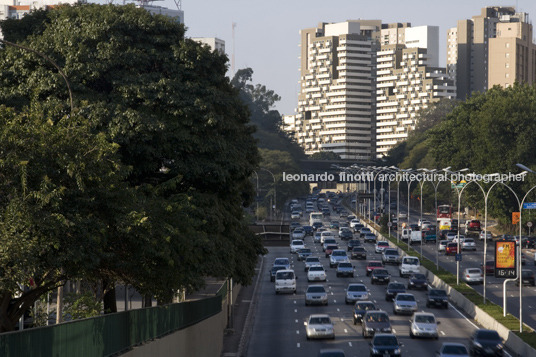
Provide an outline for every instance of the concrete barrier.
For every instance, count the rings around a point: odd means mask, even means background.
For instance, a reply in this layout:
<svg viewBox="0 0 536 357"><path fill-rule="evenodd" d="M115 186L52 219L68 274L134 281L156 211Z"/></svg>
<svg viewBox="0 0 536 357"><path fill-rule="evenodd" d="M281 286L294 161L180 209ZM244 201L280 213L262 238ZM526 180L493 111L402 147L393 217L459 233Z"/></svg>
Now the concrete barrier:
<svg viewBox="0 0 536 357"><path fill-rule="evenodd" d="M421 270L427 277L428 282L433 286L437 288L446 290L449 297L450 302L478 323L485 328L495 330L505 341L506 347L516 355L514 356L536 357L536 350L526 343L518 336L473 303L462 294L439 278L427 269L421 266ZM390 246L397 248L402 256L407 255L407 253L398 247L384 236L370 224L362 220L364 225L371 229L376 235L388 241Z"/></svg>

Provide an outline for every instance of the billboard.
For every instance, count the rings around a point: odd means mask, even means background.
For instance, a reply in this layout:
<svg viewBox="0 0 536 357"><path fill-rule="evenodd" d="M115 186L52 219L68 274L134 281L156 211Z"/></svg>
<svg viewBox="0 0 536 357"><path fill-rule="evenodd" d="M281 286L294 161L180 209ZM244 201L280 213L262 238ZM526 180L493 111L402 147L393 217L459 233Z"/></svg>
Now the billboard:
<svg viewBox="0 0 536 357"><path fill-rule="evenodd" d="M517 256L516 241L508 241L502 240L495 242L495 278L517 278Z"/></svg>

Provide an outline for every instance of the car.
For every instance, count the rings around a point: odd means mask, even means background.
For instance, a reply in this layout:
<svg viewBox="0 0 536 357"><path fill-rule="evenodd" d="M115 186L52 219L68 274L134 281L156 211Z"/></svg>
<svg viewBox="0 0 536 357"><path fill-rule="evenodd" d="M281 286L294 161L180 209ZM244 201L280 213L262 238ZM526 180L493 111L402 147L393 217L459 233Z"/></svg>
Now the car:
<svg viewBox="0 0 536 357"><path fill-rule="evenodd" d="M273 266L270 271L270 281L273 282L275 281L275 277L277 272L280 270L283 270L287 268L284 266Z"/></svg>
<svg viewBox="0 0 536 357"><path fill-rule="evenodd" d="M323 227L323 223L319 221L315 221L317 222L314 222L310 225L312 226L314 230L318 230L319 228Z"/></svg>
<svg viewBox="0 0 536 357"><path fill-rule="evenodd" d="M352 214L347 216L347 221L350 222L355 219L358 218L354 215Z"/></svg>
<svg viewBox="0 0 536 357"><path fill-rule="evenodd" d="M350 277L354 277L355 275L355 269L351 263L349 262L340 262L337 264L336 271L336 276L339 277L343 277L347 276Z"/></svg>
<svg viewBox="0 0 536 357"><path fill-rule="evenodd" d="M475 241L471 238L466 238L461 244L461 249L464 250L476 250L476 246Z"/></svg>
<svg viewBox="0 0 536 357"><path fill-rule="evenodd" d="M344 228L339 231L339 238L343 240L351 240L353 237L353 232L348 228L342 227Z"/></svg>
<svg viewBox="0 0 536 357"><path fill-rule="evenodd" d="M305 306L307 306L313 304L328 305L328 296L326 291L323 285L309 285L305 293Z"/></svg>
<svg viewBox="0 0 536 357"><path fill-rule="evenodd" d="M504 356L504 343L503 339L499 336L498 332L494 330L484 329L477 329L471 336L469 342L469 351L471 356Z"/></svg>
<svg viewBox="0 0 536 357"><path fill-rule="evenodd" d="M350 241L349 239L347 246L347 250L350 251L354 248L353 247L361 246L361 242L359 240L355 239L351 239Z"/></svg>
<svg viewBox="0 0 536 357"><path fill-rule="evenodd" d="M481 269L479 268L467 268L462 272L463 279L467 284L476 283L483 283L483 274Z"/></svg>
<svg viewBox="0 0 536 357"><path fill-rule="evenodd" d="M361 301L368 300L370 295L369 292L368 288L363 284L359 283L352 283L350 284L349 284L346 290L346 294L345 301L346 304L354 303L358 301Z"/></svg>
<svg viewBox="0 0 536 357"><path fill-rule="evenodd" d="M446 250L446 245L447 247L448 241L446 240L442 240L439 242L438 251L441 252L442 252Z"/></svg>
<svg viewBox="0 0 536 357"><path fill-rule="evenodd" d="M369 261L366 267L366 276L370 276L373 270L381 268L384 268L384 266L382 262L380 261Z"/></svg>
<svg viewBox="0 0 536 357"><path fill-rule="evenodd" d="M481 231L481 224L479 220L471 220L466 223L466 232L472 232L476 231L477 232Z"/></svg>
<svg viewBox="0 0 536 357"><path fill-rule="evenodd" d="M360 237L364 237L366 234L370 234L372 233L371 229L367 227L364 227L359 230Z"/></svg>
<svg viewBox="0 0 536 357"><path fill-rule="evenodd" d="M389 243L386 241L378 241L375 246L375 252L377 253L381 253L387 248L389 248Z"/></svg>
<svg viewBox="0 0 536 357"><path fill-rule="evenodd" d="M364 338L371 337L378 333L391 333L392 329L390 321L388 314L384 311L380 310L370 310L366 311L362 318L362 334Z"/></svg>
<svg viewBox="0 0 536 357"><path fill-rule="evenodd" d="M326 230L326 231L321 232L321 243L325 245L326 239L335 239L333 232L329 231Z"/></svg>
<svg viewBox="0 0 536 357"><path fill-rule="evenodd" d="M305 232L305 235L308 236L312 236L314 232L314 228L312 226L308 225L307 225L302 227Z"/></svg>
<svg viewBox="0 0 536 357"><path fill-rule="evenodd" d="M526 257L524 253L521 253L521 264L524 265L526 264Z"/></svg>
<svg viewBox="0 0 536 357"><path fill-rule="evenodd" d="M308 282L315 281L326 281L326 277L327 277L324 267L321 265L314 265L309 267L307 274L307 278Z"/></svg>
<svg viewBox="0 0 536 357"><path fill-rule="evenodd" d="M358 246L353 248L352 247L351 255L351 259L366 259L367 252L366 251L364 247Z"/></svg>
<svg viewBox="0 0 536 357"><path fill-rule="evenodd" d="M338 349L333 349L329 348L331 349L321 349L319 352L318 357L344 357L346 356L344 350Z"/></svg>
<svg viewBox="0 0 536 357"><path fill-rule="evenodd" d="M401 344L398 339L394 334L388 334L380 333L374 335L370 344L370 356L373 357L396 356L401 356Z"/></svg>
<svg viewBox="0 0 536 357"><path fill-rule="evenodd" d="M334 249L330 255L329 254L330 264L330 268L336 267L340 262L349 262L349 258L348 258L346 250L342 249Z"/></svg>
<svg viewBox="0 0 536 357"><path fill-rule="evenodd" d="M435 232L433 231L423 231L422 235L422 239L424 239L424 243L427 244L430 242L434 242L434 244L437 240L437 236Z"/></svg>
<svg viewBox="0 0 536 357"><path fill-rule="evenodd" d="M441 348L436 352L436 356L441 357L469 357L469 353L467 348L465 345L458 343L447 342L442 344Z"/></svg>
<svg viewBox="0 0 536 357"><path fill-rule="evenodd" d="M292 240L290 246L290 253L297 253L298 250L301 249L305 248L304 241L300 239L301 240Z"/></svg>
<svg viewBox="0 0 536 357"><path fill-rule="evenodd" d="M485 268L484 270L486 275L493 275L495 271L495 261L491 260L490 261L486 261ZM480 267L481 265L481 269L482 268L482 264L481 263Z"/></svg>
<svg viewBox="0 0 536 357"><path fill-rule="evenodd" d="M320 260L318 257L308 256L310 257L305 258L304 263L305 263L304 267L304 271L308 271L309 268L314 265L321 265Z"/></svg>
<svg viewBox="0 0 536 357"><path fill-rule="evenodd" d="M458 249L458 245L459 244L450 242L451 243L448 243L445 249L445 255L450 255L457 254L461 251Z"/></svg>
<svg viewBox="0 0 536 357"><path fill-rule="evenodd" d="M535 275L533 271L531 270L526 269L522 269L522 282L524 286L526 285L535 286ZM519 280L516 280L516 285L520 286L519 285Z"/></svg>
<svg viewBox="0 0 536 357"><path fill-rule="evenodd" d="M452 242L454 243L458 243L458 237L460 242L460 246L461 246L463 242L464 242L466 238L465 235L461 234L457 235L453 238Z"/></svg>
<svg viewBox="0 0 536 357"><path fill-rule="evenodd" d="M407 219L407 213L401 212L398 214L398 218L405 219Z"/></svg>
<svg viewBox="0 0 536 357"><path fill-rule="evenodd" d="M320 243L321 241L321 232L317 231L315 232L314 233L313 238L313 242L316 243Z"/></svg>
<svg viewBox="0 0 536 357"><path fill-rule="evenodd" d="M415 312L410 320L410 334L409 332L411 338L422 337L426 337L431 338L438 339L438 326L439 322L432 313L419 312Z"/></svg>
<svg viewBox="0 0 536 357"><path fill-rule="evenodd" d="M367 311L369 311L378 310L375 304L371 301L358 301L354 304L353 321L355 326L357 323L362 321L362 318Z"/></svg>
<svg viewBox="0 0 536 357"><path fill-rule="evenodd" d="M325 257L328 258L329 258L333 251L339 249L338 245L329 245L325 248L324 253L325 251Z"/></svg>
<svg viewBox="0 0 536 357"><path fill-rule="evenodd" d="M367 242L371 242L372 243L376 242L377 238L375 234L371 233L367 233L362 236L365 243Z"/></svg>
<svg viewBox="0 0 536 357"><path fill-rule="evenodd" d="M309 316L304 324L306 328L306 336L307 340L312 339L317 339L326 338L333 339L335 338L334 327L333 323L329 315L325 314L315 314Z"/></svg>
<svg viewBox="0 0 536 357"><path fill-rule="evenodd" d="M292 223L291 221L289 228L291 232L297 228L302 226L301 225L300 222L293 221Z"/></svg>
<svg viewBox="0 0 536 357"><path fill-rule="evenodd" d="M387 263L398 265L400 262L400 256L398 250L399 249L391 248L385 248L382 253L382 262L385 264L389 264Z"/></svg>
<svg viewBox="0 0 536 357"><path fill-rule="evenodd" d="M291 268L289 259L285 257L281 257L283 258L275 258L273 265L274 267L277 266L282 266L286 269L290 269Z"/></svg>
<svg viewBox="0 0 536 357"><path fill-rule="evenodd" d="M342 209L341 210L339 213L340 218L347 218L348 216L348 212L346 210Z"/></svg>
<svg viewBox="0 0 536 357"><path fill-rule="evenodd" d="M307 248L302 248L297 251L297 260L299 261L303 261L308 257L312 255L312 253L311 249Z"/></svg>
<svg viewBox="0 0 536 357"><path fill-rule="evenodd" d="M429 308L433 306L438 307L444 307L442 308L448 309L448 296L446 291L442 289L434 289L432 288L428 290L427 295L426 307Z"/></svg>
<svg viewBox="0 0 536 357"><path fill-rule="evenodd" d="M448 233L452 233L453 236L457 235L457 231L452 230L448 229L444 229L439 231L439 235L440 239L445 240L447 240L447 235Z"/></svg>
<svg viewBox="0 0 536 357"><path fill-rule="evenodd" d="M324 252L326 248L329 245L338 245L336 239L333 237L329 237L331 238L324 238L322 242L323 245L322 246ZM321 232L324 233L326 232Z"/></svg>
<svg viewBox="0 0 536 357"><path fill-rule="evenodd" d="M393 312L395 315L400 314L412 314L418 310L418 306L416 298L413 294L405 293L400 293L396 295L393 301Z"/></svg>
<svg viewBox="0 0 536 357"><path fill-rule="evenodd" d="M487 240L492 240L492 236L491 232L487 231L487 232L482 230L479 234L479 238L480 240L484 240L485 237L486 239Z"/></svg>
<svg viewBox="0 0 536 357"><path fill-rule="evenodd" d="M418 224L409 224L409 228L413 231L420 231L420 228Z"/></svg>
<svg viewBox="0 0 536 357"><path fill-rule="evenodd" d="M327 207L326 207L321 210L324 217L325 216L330 216L331 214L331 212L329 208Z"/></svg>
<svg viewBox="0 0 536 357"><path fill-rule="evenodd" d="M376 284L381 283L388 284L390 280L390 275L387 269L381 268L377 268L379 269L374 269L371 274L371 284Z"/></svg>
<svg viewBox="0 0 536 357"><path fill-rule="evenodd" d="M285 269L277 271L275 278L275 293L277 294L287 292L296 293L296 275L294 271L290 269Z"/></svg>
<svg viewBox="0 0 536 357"><path fill-rule="evenodd" d="M355 228L356 225L360 224L360 220L356 218L352 218L354 219L350 220L350 228Z"/></svg>
<svg viewBox="0 0 536 357"><path fill-rule="evenodd" d="M357 224L353 227L354 231L354 232L359 234L360 230L364 228L365 226L363 224L359 223L360 224Z"/></svg>
<svg viewBox="0 0 536 357"><path fill-rule="evenodd" d="M331 221L330 224L330 228L333 229L339 229L339 222L337 221Z"/></svg>
<svg viewBox="0 0 536 357"><path fill-rule="evenodd" d="M432 223L428 220L422 220L422 222L420 218L417 224L419 228L420 227L423 227L425 225L429 225Z"/></svg>
<svg viewBox="0 0 536 357"><path fill-rule="evenodd" d="M297 239L300 240L304 239L306 234L304 229L302 228L304 227L299 227L295 229L294 229L291 235L292 240L293 239Z"/></svg>
<svg viewBox="0 0 536 357"><path fill-rule="evenodd" d="M446 235L446 241L447 239L450 243L451 242L457 237L457 233L455 232L449 231Z"/></svg>
<svg viewBox="0 0 536 357"><path fill-rule="evenodd" d="M405 277L410 275L414 273L419 273L420 271L420 261L418 257L412 256L406 256L402 257L401 262L399 268L399 276L401 277Z"/></svg>
<svg viewBox="0 0 536 357"><path fill-rule="evenodd" d="M421 289L426 290L427 288L427 279L425 275L421 273L413 273L409 277L407 289L409 290L414 289Z"/></svg>
<svg viewBox="0 0 536 357"><path fill-rule="evenodd" d="M403 283L397 282L391 282L387 285L385 299L387 301L393 301L397 294L400 293L406 293L406 288Z"/></svg>

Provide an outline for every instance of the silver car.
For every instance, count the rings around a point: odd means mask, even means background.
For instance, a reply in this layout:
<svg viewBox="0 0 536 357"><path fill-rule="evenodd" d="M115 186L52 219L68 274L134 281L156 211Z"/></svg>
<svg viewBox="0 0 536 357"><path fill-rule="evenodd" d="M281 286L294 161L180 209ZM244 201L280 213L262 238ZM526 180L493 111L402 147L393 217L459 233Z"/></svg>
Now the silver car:
<svg viewBox="0 0 536 357"><path fill-rule="evenodd" d="M403 293L398 293L393 301L393 311L395 315L401 313L412 314L417 311L418 307L417 302L413 294Z"/></svg>
<svg viewBox="0 0 536 357"><path fill-rule="evenodd" d="M469 283L474 283L478 284L479 283L483 283L483 274L481 269L479 268L468 268L463 271L463 279L466 283L471 284Z"/></svg>
<svg viewBox="0 0 536 357"><path fill-rule="evenodd" d="M333 250L332 254L330 256L330 266L331 268L336 267L338 263L345 262L349 262L349 258L348 258L346 250L342 249L335 249L337 250Z"/></svg>
<svg viewBox="0 0 536 357"><path fill-rule="evenodd" d="M326 277L327 277L324 267L320 265L314 265L309 268L308 271L307 275L307 279L309 282L314 281L326 281Z"/></svg>
<svg viewBox="0 0 536 357"><path fill-rule="evenodd" d="M431 338L438 339L438 326L439 322L435 318L434 314L430 313L420 312L415 313L410 321L410 338L421 337L427 337Z"/></svg>
<svg viewBox="0 0 536 357"><path fill-rule="evenodd" d="M353 303L357 301L368 300L369 298L369 291L367 287L363 284L359 283L351 283L353 284L349 284L346 290L346 296L345 300L346 304Z"/></svg>
<svg viewBox="0 0 536 357"><path fill-rule="evenodd" d="M310 285L307 289L305 295L305 305L307 306L313 304L328 305L328 296L326 291L323 285Z"/></svg>
<svg viewBox="0 0 536 357"><path fill-rule="evenodd" d="M437 354L437 356L442 357L469 357L469 353L467 348L465 345L458 343L454 343L448 342L450 343L443 343Z"/></svg>
<svg viewBox="0 0 536 357"><path fill-rule="evenodd" d="M328 314L316 314L314 315L310 315L306 322L304 323L306 330L306 336L308 340L311 339L330 338L334 340L335 336L333 323L330 318Z"/></svg>
<svg viewBox="0 0 536 357"><path fill-rule="evenodd" d="M305 261L304 271L308 271L311 266L316 265L321 265L320 260L318 257L314 257L310 256L306 258Z"/></svg>

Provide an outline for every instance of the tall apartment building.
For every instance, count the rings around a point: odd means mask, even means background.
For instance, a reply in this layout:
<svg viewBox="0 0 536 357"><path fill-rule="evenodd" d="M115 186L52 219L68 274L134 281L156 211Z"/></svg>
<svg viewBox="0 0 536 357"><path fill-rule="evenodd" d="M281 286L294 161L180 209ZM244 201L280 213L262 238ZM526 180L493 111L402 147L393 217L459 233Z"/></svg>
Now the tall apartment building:
<svg viewBox="0 0 536 357"><path fill-rule="evenodd" d="M304 149L307 155L322 151L333 151L343 159L364 160L374 156L375 95L374 74L375 54L378 45L381 26L381 20L357 20L338 23L321 23L315 28L304 29L300 31L301 43L300 93L298 99L297 115L285 117L285 128L294 133L295 139Z"/></svg>
<svg viewBox="0 0 536 357"><path fill-rule="evenodd" d="M449 75L456 81L458 98L463 100L469 96L475 91L483 92L497 84L504 86L510 85L516 81L531 83L535 83L535 52L532 40L532 25L528 22L528 13L517 13L514 7L491 6L483 8L480 15L467 20L459 20L456 28L449 29L447 35L447 66Z"/></svg>
<svg viewBox="0 0 536 357"><path fill-rule="evenodd" d="M439 30L437 26L423 26L411 28L409 24L391 24L381 32L382 44L381 49L377 54L377 73L376 148L376 154L378 158L382 157L399 142L407 139L409 132L415 129L419 111L442 98L453 98L457 95L453 81L447 76L445 68L438 68L438 42ZM396 38L393 34L395 27L398 32Z"/></svg>
<svg viewBox="0 0 536 357"><path fill-rule="evenodd" d="M192 40L208 45L213 51L218 51L223 54L225 54L225 41L221 39L214 37L194 37L196 38L192 38Z"/></svg>

